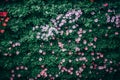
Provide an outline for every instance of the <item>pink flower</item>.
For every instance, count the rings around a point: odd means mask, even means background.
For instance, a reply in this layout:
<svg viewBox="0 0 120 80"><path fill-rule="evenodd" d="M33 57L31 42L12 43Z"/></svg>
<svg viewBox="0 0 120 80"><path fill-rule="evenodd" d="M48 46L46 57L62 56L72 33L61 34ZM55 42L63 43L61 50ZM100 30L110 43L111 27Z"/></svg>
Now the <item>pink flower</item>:
<svg viewBox="0 0 120 80"><path fill-rule="evenodd" d="M20 69L24 69L24 66L20 66Z"/></svg>
<svg viewBox="0 0 120 80"><path fill-rule="evenodd" d="M77 42L75 43L80 43L78 42L82 39L78 38L74 40Z"/></svg>
<svg viewBox="0 0 120 80"><path fill-rule="evenodd" d="M76 73L77 77L79 74L80 73Z"/></svg>
<svg viewBox="0 0 120 80"><path fill-rule="evenodd" d="M93 66L90 66L90 69L93 69Z"/></svg>
<svg viewBox="0 0 120 80"><path fill-rule="evenodd" d="M77 47L76 46L75 51L80 51L80 49L81 48Z"/></svg>
<svg viewBox="0 0 120 80"><path fill-rule="evenodd" d="M18 74L17 76L18 78L21 77L21 74Z"/></svg>
<svg viewBox="0 0 120 80"><path fill-rule="evenodd" d="M88 50L88 47L83 48L86 50Z"/></svg>
<svg viewBox="0 0 120 80"><path fill-rule="evenodd" d="M100 54L100 57L103 58L103 54Z"/></svg>
<svg viewBox="0 0 120 80"><path fill-rule="evenodd" d="M69 31L67 29L66 31L66 35L69 35Z"/></svg>
<svg viewBox="0 0 120 80"><path fill-rule="evenodd" d="M104 66L99 66L98 69L100 70L104 69Z"/></svg>
<svg viewBox="0 0 120 80"><path fill-rule="evenodd" d="M108 9L108 12L112 12L112 10Z"/></svg>
<svg viewBox="0 0 120 80"><path fill-rule="evenodd" d="M82 68L86 68L86 65L84 64L83 63Z"/></svg>
<svg viewBox="0 0 120 80"><path fill-rule="evenodd" d="M106 33L105 36L106 37L109 35Z"/></svg>
<svg viewBox="0 0 120 80"><path fill-rule="evenodd" d="M94 55L94 52L92 52L91 55Z"/></svg>
<svg viewBox="0 0 120 80"><path fill-rule="evenodd" d="M12 47L15 47L17 45L13 44Z"/></svg>
<svg viewBox="0 0 120 80"><path fill-rule="evenodd" d="M110 61L110 65L111 64L114 62Z"/></svg>
<svg viewBox="0 0 120 80"><path fill-rule="evenodd" d="M68 70L68 73L71 73L71 70Z"/></svg>
<svg viewBox="0 0 120 80"><path fill-rule="evenodd" d="M41 71L40 74L41 76L46 77L47 77L47 72L46 74L47 69L45 69Z"/></svg>
<svg viewBox="0 0 120 80"><path fill-rule="evenodd" d="M83 44L86 44L88 42L85 40L83 40Z"/></svg>
<svg viewBox="0 0 120 80"><path fill-rule="evenodd" d="M108 5L108 3L103 4L104 7L107 7Z"/></svg>
<svg viewBox="0 0 120 80"><path fill-rule="evenodd" d="M19 70L19 67L16 67L16 70Z"/></svg>
<svg viewBox="0 0 120 80"><path fill-rule="evenodd" d="M19 51L16 51L16 55L20 54L19 53Z"/></svg>
<svg viewBox="0 0 120 80"><path fill-rule="evenodd" d="M70 51L67 53L70 55L72 55L72 52Z"/></svg>
<svg viewBox="0 0 120 80"><path fill-rule="evenodd" d="M62 46L65 45L60 42L58 42L59 47L62 48L64 47Z"/></svg>
<svg viewBox="0 0 120 80"><path fill-rule="evenodd" d="M94 65L94 69L96 69L97 65L95 63Z"/></svg>
<svg viewBox="0 0 120 80"><path fill-rule="evenodd" d="M70 70L73 70L73 67L71 67Z"/></svg>
<svg viewBox="0 0 120 80"><path fill-rule="evenodd" d="M101 57L97 56L97 60L98 59Z"/></svg>
<svg viewBox="0 0 120 80"><path fill-rule="evenodd" d="M15 77L15 74L12 74L12 77Z"/></svg>
<svg viewBox="0 0 120 80"><path fill-rule="evenodd" d="M97 37L94 37L94 41L96 42L97 41Z"/></svg>
<svg viewBox="0 0 120 80"><path fill-rule="evenodd" d="M120 33L116 32L115 31L115 35L118 35Z"/></svg>
<svg viewBox="0 0 120 80"><path fill-rule="evenodd" d="M14 80L11 76L10 80Z"/></svg>
<svg viewBox="0 0 120 80"><path fill-rule="evenodd" d="M41 53L44 55L46 55L46 52Z"/></svg>
<svg viewBox="0 0 120 80"><path fill-rule="evenodd" d="M37 77L40 77L40 74L38 74Z"/></svg>

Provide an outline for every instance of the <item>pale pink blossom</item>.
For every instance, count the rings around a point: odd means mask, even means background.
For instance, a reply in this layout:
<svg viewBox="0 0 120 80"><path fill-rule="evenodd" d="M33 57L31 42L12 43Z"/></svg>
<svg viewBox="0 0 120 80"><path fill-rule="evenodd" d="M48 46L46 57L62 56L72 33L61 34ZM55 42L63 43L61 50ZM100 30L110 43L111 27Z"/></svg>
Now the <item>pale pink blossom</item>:
<svg viewBox="0 0 120 80"><path fill-rule="evenodd" d="M118 35L120 33L116 32L115 31L115 35Z"/></svg>
<svg viewBox="0 0 120 80"><path fill-rule="evenodd" d="M80 49L81 48L77 47L76 46L75 51L80 51Z"/></svg>
<svg viewBox="0 0 120 80"><path fill-rule="evenodd" d="M78 39L75 39L76 43L79 43L81 39L80 38L76 38Z"/></svg>
<svg viewBox="0 0 120 80"><path fill-rule="evenodd" d="M12 77L15 77L15 74L12 74Z"/></svg>
<svg viewBox="0 0 120 80"><path fill-rule="evenodd" d="M45 69L47 68L43 69L40 73L41 76L46 77L47 77L47 72L46 74L47 69Z"/></svg>
<svg viewBox="0 0 120 80"><path fill-rule="evenodd" d="M37 77L40 77L40 74L38 74Z"/></svg>
<svg viewBox="0 0 120 80"><path fill-rule="evenodd" d="M83 40L83 44L87 44L87 40Z"/></svg>
<svg viewBox="0 0 120 80"><path fill-rule="evenodd" d="M104 68L104 66L98 66L99 71L100 70L103 70Z"/></svg>
<svg viewBox="0 0 120 80"><path fill-rule="evenodd" d="M21 74L18 74L17 76L18 78L21 77Z"/></svg>
<svg viewBox="0 0 120 80"><path fill-rule="evenodd" d="M83 48L86 50L88 50L88 47Z"/></svg>
<svg viewBox="0 0 120 80"><path fill-rule="evenodd" d="M10 79L10 80L14 80L12 76Z"/></svg>
<svg viewBox="0 0 120 80"><path fill-rule="evenodd" d="M21 52L18 51L16 51L16 55L17 55Z"/></svg>
<svg viewBox="0 0 120 80"><path fill-rule="evenodd" d="M91 55L94 55L94 52L92 52Z"/></svg>
<svg viewBox="0 0 120 80"><path fill-rule="evenodd" d="M19 67L16 67L16 70L19 70Z"/></svg>
<svg viewBox="0 0 120 80"><path fill-rule="evenodd" d="M20 66L20 69L24 69L24 66Z"/></svg>
<svg viewBox="0 0 120 80"><path fill-rule="evenodd" d="M107 7L108 5L108 3L103 4L104 7Z"/></svg>
<svg viewBox="0 0 120 80"><path fill-rule="evenodd" d="M65 45L60 42L58 42L59 47L62 48L63 48L63 46Z"/></svg>
<svg viewBox="0 0 120 80"><path fill-rule="evenodd" d="M97 37L94 37L94 41L96 42L97 41Z"/></svg>

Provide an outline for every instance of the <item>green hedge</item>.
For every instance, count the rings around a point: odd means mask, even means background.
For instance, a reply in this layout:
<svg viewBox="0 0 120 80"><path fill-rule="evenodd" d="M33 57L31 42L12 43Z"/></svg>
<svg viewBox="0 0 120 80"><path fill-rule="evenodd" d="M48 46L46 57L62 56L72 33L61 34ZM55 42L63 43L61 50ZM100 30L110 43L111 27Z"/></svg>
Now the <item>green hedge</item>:
<svg viewBox="0 0 120 80"><path fill-rule="evenodd" d="M5 21L0 21L0 30L5 30L5 32L0 34L0 80L55 80L112 80L119 80L120 60L120 35L119 37L120 31L120 11L119 7L120 5L120 1L107 0L105 1L103 0L92 2L88 0L71 0L65 1L49 0L10 0L6 1L0 1L0 12L7 11L8 13L7 17L11 18L7 23L6 27L2 26Z"/></svg>

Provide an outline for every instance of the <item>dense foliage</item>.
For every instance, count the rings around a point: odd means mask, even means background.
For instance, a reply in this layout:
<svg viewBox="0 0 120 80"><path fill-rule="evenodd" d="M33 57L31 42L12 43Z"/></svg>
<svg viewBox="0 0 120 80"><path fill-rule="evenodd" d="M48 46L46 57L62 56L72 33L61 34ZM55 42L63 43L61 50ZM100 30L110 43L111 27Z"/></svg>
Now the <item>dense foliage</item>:
<svg viewBox="0 0 120 80"><path fill-rule="evenodd" d="M58 80L120 80L119 74L120 68L120 12L119 5L120 7L120 1L118 0L114 1L114 0L68 0L63 1L59 0L7 0L3 1L0 1L0 12L5 12L0 14L0 80Z"/></svg>

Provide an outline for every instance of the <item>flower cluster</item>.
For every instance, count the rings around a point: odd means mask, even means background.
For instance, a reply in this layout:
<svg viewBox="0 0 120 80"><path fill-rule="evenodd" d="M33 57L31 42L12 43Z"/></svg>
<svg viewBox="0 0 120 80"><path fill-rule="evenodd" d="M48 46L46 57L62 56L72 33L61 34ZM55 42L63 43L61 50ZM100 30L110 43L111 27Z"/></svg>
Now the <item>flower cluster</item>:
<svg viewBox="0 0 120 80"><path fill-rule="evenodd" d="M117 70L118 69L111 65L114 65L113 60L112 60L108 58L104 55L105 53L100 52L94 50L99 47L95 44L100 40L99 37L97 35L93 34L94 30L90 29L86 29L83 27L82 26L84 25L79 25L78 21L82 14L83 14L81 10L75 10L73 9L64 14L59 14L55 19L51 19L51 23L54 24L51 26L48 24L44 26L43 25L39 27L40 26L37 26L33 27L33 31L35 31L36 35L36 39L46 41L46 43L42 42L40 45L40 47L37 52L41 55L40 56L38 59L39 63L40 61L42 70L37 75L35 78L30 78L29 80L37 79L42 77L46 78L50 78L52 80L59 78L62 74L66 74L66 73L71 76L75 76L74 75L79 78L86 78L86 80L89 76L83 74L87 71L89 75L93 75L94 74L98 75L102 73L102 71L109 73L116 72ZM58 60L61 61L57 64L55 64L58 71L58 73L54 73L53 71L52 75L49 71L50 69L50 66L45 65L49 68L45 68L43 63L46 59L51 60L51 59L46 58L47 55L51 55L48 57L55 56L54 62ZM119 15L110 17L108 14L106 14L107 18L107 23L116 23L116 27L119 27ZM96 19L95 17L94 22L98 24L100 20L99 21L97 17ZM102 6L107 7L108 5L107 3ZM94 16L95 14L92 10L91 14ZM92 39L87 39L88 34L91 38ZM116 32L115 31L115 35L117 35L120 33ZM112 29L110 28L112 27L108 26L108 30ZM105 36L107 37L108 35L105 31ZM66 55L70 58L64 58L64 57ZM49 47L48 50L45 48ZM111 12L109 9L108 12ZM48 44L47 46L44 44ZM62 56L62 57L59 56L63 55ZM52 39L53 41L50 40ZM98 62L101 61L103 62Z"/></svg>
<svg viewBox="0 0 120 80"><path fill-rule="evenodd" d="M108 14L106 14L107 19L106 22L100 24L101 20L96 17L97 14L91 10L90 14L95 17L90 18L91 20L90 19L91 24L94 24L92 26L96 24L99 26L99 28L97 27L94 28L88 27L87 28L85 24L80 24L85 22L85 20L90 20L85 18L83 22L80 18L80 16L81 18L83 13L80 9L78 10L74 9L70 10L64 14L59 14L55 19L51 19L50 24L32 27L34 28L32 30L34 35L35 32L35 40L42 40L37 43L31 45L37 45L37 47L35 46L33 53L32 51L33 49L27 51L30 52L29 58L30 56L30 61L31 61L30 65L35 65L36 68L37 66L38 71L35 70L36 72L35 76L31 78L29 77L30 78L26 77L30 80L45 79L55 80L60 79L69 79L71 80L71 77L74 77L76 79L86 79L91 80L93 75L98 76L98 79L102 80L103 77L104 79L104 74L109 74L113 73L117 71L119 66L120 66L120 63L118 63L113 59L108 57L104 50L102 52L100 48L99 50L100 45L104 44L104 40L100 38L107 39L105 38L109 36L110 29L112 34L112 29L114 29L114 22L116 26L114 31L115 35L119 35L119 31L116 31L116 27L120 27L120 20L119 15L113 16L112 17ZM27 70L30 68L28 67L22 66L18 66L14 69L16 70L11 69L11 75L10 80L12 80L17 77L18 78L22 78L21 74L17 74L16 76L14 71L23 70ZM11 46L7 49L10 50L16 47L21 47L19 42L14 43L10 41ZM99 29L100 27L110 23L110 26L107 25L107 29L102 27L104 29ZM106 7L109 5L106 3L102 6ZM102 36L100 32L100 35L97 30L101 30L102 34ZM20 53L17 49L16 54L17 55ZM108 10L108 13L113 12L112 10ZM6 56L9 54L3 54ZM105 48L102 46L103 49L107 49ZM34 57L33 55L38 55ZM106 36L104 38L103 34L104 35ZM31 49L31 46L27 47L29 48L30 47ZM96 45L101 44L98 46ZM67 75L68 77L65 76Z"/></svg>
<svg viewBox="0 0 120 80"><path fill-rule="evenodd" d="M115 20L116 27L120 28L120 15L116 15L116 22Z"/></svg>
<svg viewBox="0 0 120 80"><path fill-rule="evenodd" d="M10 45L7 50L8 50L5 54L5 51L3 55L6 56L12 56L14 54L10 52L12 51L13 49L15 53L15 55L19 55L20 52L17 50L14 49L21 46L22 45L18 42L13 43L13 41L9 41L9 45Z"/></svg>
<svg viewBox="0 0 120 80"><path fill-rule="evenodd" d="M63 26L68 23L73 23L78 20L81 15L82 15L82 11L80 10L71 10L69 11L65 14L66 15L60 14L58 15L56 19L51 19L51 23L53 23L53 26L45 25L44 27L43 25L39 27L40 26L37 26L33 27L33 32L34 30L38 30L38 32L36 34L36 38L38 39L47 40L51 37L55 36L55 34L61 33L62 35L62 32L59 32L59 29L61 28L58 28ZM72 30L68 30L67 32L66 30L66 35L69 35L67 34L72 33ZM76 28L77 24L71 27Z"/></svg>
<svg viewBox="0 0 120 80"><path fill-rule="evenodd" d="M54 25L56 27L61 27L65 25L67 23L73 23L79 19L82 14L82 11L80 10L73 10L75 9L69 11L64 15L65 14L60 14L55 18L57 19L51 19L51 21Z"/></svg>
<svg viewBox="0 0 120 80"><path fill-rule="evenodd" d="M8 17L7 16L8 12L0 12L0 25L1 23L3 27L6 27L7 26L7 22L8 22L10 18ZM4 33L6 31L3 29L4 28L0 29L0 33Z"/></svg>
<svg viewBox="0 0 120 80"><path fill-rule="evenodd" d="M42 26L38 27L40 26L33 27L33 32L34 30L38 30L40 31L36 33L36 37L37 39L48 40L48 39L56 34L58 34L58 30L56 28L52 27L48 26L50 25L44 25L46 26ZM54 33L55 33L55 34L54 35Z"/></svg>
<svg viewBox="0 0 120 80"><path fill-rule="evenodd" d="M24 66L17 66L15 70L11 70L11 75L10 80L14 80L15 76L16 77L20 78L21 76L21 74L17 74L17 75L14 73L20 70L28 70L28 67Z"/></svg>
<svg viewBox="0 0 120 80"><path fill-rule="evenodd" d="M111 16L107 14L106 15L107 19L107 23L115 23L117 28L119 28L120 26L120 15L117 15ZM114 12L112 10L108 10L108 12Z"/></svg>

